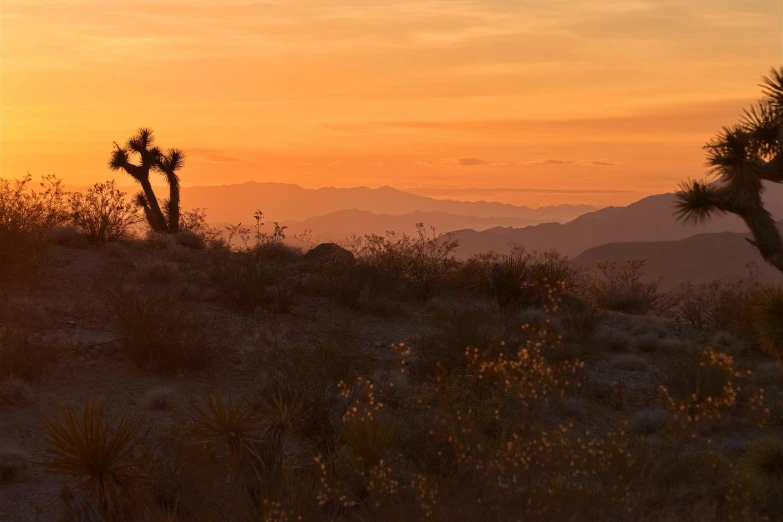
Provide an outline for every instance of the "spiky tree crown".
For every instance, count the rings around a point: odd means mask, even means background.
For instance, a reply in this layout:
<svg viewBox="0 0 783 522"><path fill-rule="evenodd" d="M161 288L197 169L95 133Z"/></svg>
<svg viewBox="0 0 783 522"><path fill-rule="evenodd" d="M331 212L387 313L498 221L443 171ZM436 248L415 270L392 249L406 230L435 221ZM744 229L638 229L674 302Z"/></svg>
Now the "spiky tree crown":
<svg viewBox="0 0 783 522"><path fill-rule="evenodd" d="M177 233L179 228L180 189L178 171L184 166L185 154L179 149L173 148L164 153L155 143L154 132L148 128L140 128L122 147L116 143L108 165L113 170L124 170L142 185L142 190L135 198L136 204L142 207L152 229L158 232ZM157 171L163 174L169 186L170 196L165 203L165 216L149 182L149 171Z"/></svg>
<svg viewBox="0 0 783 522"><path fill-rule="evenodd" d="M684 182L677 194L676 215L680 220L697 223L705 221L716 215L728 213L736 214L745 221L753 235L753 240L749 240L759 251L766 261L783 271L783 243L773 218L763 206L762 197L764 182L783 183L783 154L780 149L783 136L783 68L774 69L762 80L762 98L751 107L745 110L740 122L730 127L725 127L704 146L711 180Z"/></svg>

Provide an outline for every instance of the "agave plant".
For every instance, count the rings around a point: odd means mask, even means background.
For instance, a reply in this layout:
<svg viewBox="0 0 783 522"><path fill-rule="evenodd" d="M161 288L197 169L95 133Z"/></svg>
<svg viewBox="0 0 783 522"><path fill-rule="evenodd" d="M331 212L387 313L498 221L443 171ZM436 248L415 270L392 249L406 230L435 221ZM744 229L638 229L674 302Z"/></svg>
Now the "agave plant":
<svg viewBox="0 0 783 522"><path fill-rule="evenodd" d="M346 444L356 464L366 469L372 468L378 465L396 439L397 429L395 425L384 421L375 416L370 417L354 418L346 422L343 431L343 440Z"/></svg>
<svg viewBox="0 0 783 522"><path fill-rule="evenodd" d="M257 415L247 401L246 391L235 401L230 397L225 401L222 392L218 387L214 397L203 396L204 409L194 405L193 409L197 415L196 422L196 432L200 437L202 443L224 448L228 456L234 473L238 474L244 469L248 469L258 472L262 459L260 448L264 441L261 435L264 426L263 419Z"/></svg>
<svg viewBox="0 0 783 522"><path fill-rule="evenodd" d="M140 184L142 189L135 197L135 203L143 209L148 222L153 231L163 233L177 233L179 229L180 205L180 188L178 172L184 165L184 153L179 149L170 149L164 153L155 143L153 131L147 128L141 128L122 147L116 143L108 166L113 170L124 170ZM151 171L157 171L163 174L169 186L170 195L164 206L165 212L163 211L151 185L149 177Z"/></svg>
<svg viewBox="0 0 783 522"><path fill-rule="evenodd" d="M707 152L707 163L713 180L684 182L677 194L676 214L679 219L696 223L705 221L716 215L731 213L737 215L746 223L754 238L750 242L768 263L783 271L783 240L773 218L762 202L763 183L783 183L783 152L780 145L783 138L783 68L773 69L761 84L763 97L753 106L745 111L744 117L737 125L723 128L704 148Z"/></svg>
<svg viewBox="0 0 783 522"><path fill-rule="evenodd" d="M781 355L783 351L783 287L767 287L759 292L755 297L751 307L751 319L757 336L763 348L780 362L782 367Z"/></svg>
<svg viewBox="0 0 783 522"><path fill-rule="evenodd" d="M106 519L113 519L121 512L123 505L130 497L134 482L140 478L137 473L134 452L141 440L140 421L124 413L119 414L105 423L102 417L102 406L88 396L80 413L72 406L58 402L59 418L41 416L47 429L44 437L48 445L45 451L47 458L43 463L48 470L68 476L75 481L74 487L87 495Z"/></svg>

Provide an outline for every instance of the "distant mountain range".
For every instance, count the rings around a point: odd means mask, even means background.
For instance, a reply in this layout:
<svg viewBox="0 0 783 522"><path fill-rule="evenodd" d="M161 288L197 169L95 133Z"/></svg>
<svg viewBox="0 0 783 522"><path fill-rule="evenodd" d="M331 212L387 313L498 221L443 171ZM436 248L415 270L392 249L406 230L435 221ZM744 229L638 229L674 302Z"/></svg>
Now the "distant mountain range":
<svg viewBox="0 0 783 522"><path fill-rule="evenodd" d="M362 235L375 233L382 234L389 230L397 233L416 234L416 223L423 223L428 227L434 227L437 232L442 232L460 229L484 230L495 227L524 227L537 223L529 219L513 217L479 217L460 215L439 211L418 211L400 215L377 214L362 210L353 209L338 211L300 221L286 221L280 224L288 226L287 234L292 235L310 229L313 233L313 237L319 241L338 241L353 234Z"/></svg>
<svg viewBox="0 0 783 522"><path fill-rule="evenodd" d="M703 225L695 226L678 222L673 215L675 203L675 194L662 194L648 197L626 207L609 207L582 215L567 223L547 223L521 228L494 228L483 231L467 230L455 231L455 237L461 242L457 253L462 259L474 254L492 250L503 253L508 251L512 244L524 245L528 250L545 250L556 249L567 256L574 257L591 248L608 243L629 242L673 241L704 233L731 232L743 233L748 231L740 219L732 215L718 216ZM783 217L783 187L772 185L765 194L766 205L777 219Z"/></svg>
<svg viewBox="0 0 783 522"><path fill-rule="evenodd" d="M398 190L387 186L374 189L364 187L307 189L294 184L250 182L232 185L186 187L182 189L182 200L186 208L206 208L209 221L250 224L255 209L260 209L268 221L301 221L337 212L351 209L389 216L399 216L419 212L431 212L452 214L456 217L491 218L500 223L500 218L513 218L523 221L508 221L507 225L522 226L532 223L557 222L567 222L585 213L595 211L595 207L587 205L562 205L534 208L495 202L475 202L435 199ZM328 218L326 222L335 223L338 218ZM468 219L466 228L473 226L473 222ZM445 223L450 222L434 216L430 216Z"/></svg>
<svg viewBox="0 0 783 522"><path fill-rule="evenodd" d="M764 262L756 249L745 240L750 235L738 233L723 232L721 233L699 234L688 238L674 241L611 243L595 247L587 250L572 260L572 266L593 269L600 262L607 260L622 262L631 259L646 259L645 273L648 280L663 276L662 290L676 289L683 282L697 283L719 279L726 281L735 281L749 276L747 265L755 261L758 270L757 277L763 283L783 283L783 274ZM779 222L778 227L783 226L783 222Z"/></svg>

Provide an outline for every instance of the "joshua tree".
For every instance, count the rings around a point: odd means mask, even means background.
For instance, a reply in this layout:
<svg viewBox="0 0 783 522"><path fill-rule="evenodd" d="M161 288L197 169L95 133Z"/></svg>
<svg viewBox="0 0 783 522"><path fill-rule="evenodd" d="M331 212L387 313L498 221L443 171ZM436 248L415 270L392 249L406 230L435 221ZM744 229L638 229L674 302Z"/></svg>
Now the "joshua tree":
<svg viewBox="0 0 783 522"><path fill-rule="evenodd" d="M691 181L684 183L677 195L677 217L685 221L703 222L715 215L730 213L737 215L745 222L753 236L749 241L759 252L765 261L783 272L783 240L772 216L764 206L761 196L764 190L763 182L783 183L783 79L783 68L774 69L764 78L761 85L763 96L755 105L745 111L741 121L733 126L724 128L704 147L707 152L707 163L711 170L714 181Z"/></svg>
<svg viewBox="0 0 783 522"><path fill-rule="evenodd" d="M180 190L177 172L182 166L184 162L184 153L178 149L170 149L164 154L159 147L154 145L154 136L151 129L140 128L134 136L130 138L124 147L120 147L116 142L109 165L112 170L124 170L140 183L142 190L135 197L136 204L143 208L148 222L153 231L164 233L176 233L179 229L180 201ZM170 188L170 197L165 203L165 215L150 184L149 175L152 170L157 170L165 176ZM130 161L134 156L138 156L138 164Z"/></svg>

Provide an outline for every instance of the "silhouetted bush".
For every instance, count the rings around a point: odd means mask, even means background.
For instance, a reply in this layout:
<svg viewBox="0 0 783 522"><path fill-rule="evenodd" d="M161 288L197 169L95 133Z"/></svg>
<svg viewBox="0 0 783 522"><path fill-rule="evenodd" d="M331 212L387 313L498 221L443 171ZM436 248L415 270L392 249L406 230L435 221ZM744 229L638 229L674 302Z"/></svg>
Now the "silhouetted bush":
<svg viewBox="0 0 783 522"><path fill-rule="evenodd" d="M97 244L128 238L132 232L132 227L141 222L142 218L137 211L137 207L126 198L126 194L115 187L115 182L111 180L104 183L97 183L88 189L86 193L74 193L70 200L70 222L85 235L90 243Z"/></svg>
<svg viewBox="0 0 783 522"><path fill-rule="evenodd" d="M616 262L606 261L598 264L597 272L584 290L589 299L598 307L607 310L640 315L654 311L661 298L658 290L662 280L644 281L644 267L646 263L644 260L634 259L621 264Z"/></svg>
<svg viewBox="0 0 783 522"><path fill-rule="evenodd" d="M186 306L170 293L148 292L121 284L109 290L107 295L114 314L122 348L129 358L140 368L162 373L176 373L180 371L192 371L204 369L215 355L214 346L206 331L200 318L192 308Z"/></svg>

